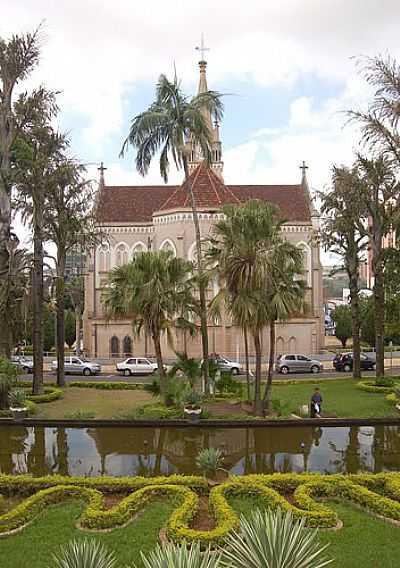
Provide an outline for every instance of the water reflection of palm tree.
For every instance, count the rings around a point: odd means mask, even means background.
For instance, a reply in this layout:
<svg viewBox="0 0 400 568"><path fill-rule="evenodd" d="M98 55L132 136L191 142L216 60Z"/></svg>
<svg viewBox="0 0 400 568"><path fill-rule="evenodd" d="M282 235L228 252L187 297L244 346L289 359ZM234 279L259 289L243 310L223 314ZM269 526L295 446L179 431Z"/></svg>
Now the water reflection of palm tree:
<svg viewBox="0 0 400 568"><path fill-rule="evenodd" d="M29 473L33 474L35 476L39 476L53 473L52 472L48 462L46 454L46 429L43 427L34 427L34 442L28 454L27 464Z"/></svg>
<svg viewBox="0 0 400 568"><path fill-rule="evenodd" d="M58 426L56 435L57 441L57 470L59 474L64 475L69 475L69 465L68 456L69 450L66 429Z"/></svg>

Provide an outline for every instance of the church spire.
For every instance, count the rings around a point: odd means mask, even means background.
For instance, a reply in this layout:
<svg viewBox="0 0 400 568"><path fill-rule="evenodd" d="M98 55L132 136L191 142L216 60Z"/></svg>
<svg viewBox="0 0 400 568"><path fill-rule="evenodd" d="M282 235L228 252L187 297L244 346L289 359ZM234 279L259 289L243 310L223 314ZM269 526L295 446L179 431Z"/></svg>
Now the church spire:
<svg viewBox="0 0 400 568"><path fill-rule="evenodd" d="M217 175L222 179L223 164L222 159L222 148L219 131L219 124L217 121L213 124L211 113L208 109L204 109L203 114L206 122L211 133L212 142L211 151L212 154L210 167L214 170ZM207 75L206 77L207 62L205 59L205 54L210 48L205 47L204 36L202 33L200 45L195 48L200 54L199 68L200 72L198 91L198 95L208 92ZM190 155L189 166L189 171L192 172L203 159L200 148L196 148L191 141L188 143Z"/></svg>

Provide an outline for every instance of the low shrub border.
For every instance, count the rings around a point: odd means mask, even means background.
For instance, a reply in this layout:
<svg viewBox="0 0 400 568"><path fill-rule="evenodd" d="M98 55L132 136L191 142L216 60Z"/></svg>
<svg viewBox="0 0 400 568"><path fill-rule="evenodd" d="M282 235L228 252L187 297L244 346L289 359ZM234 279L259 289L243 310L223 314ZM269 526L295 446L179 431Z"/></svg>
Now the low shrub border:
<svg viewBox="0 0 400 568"><path fill-rule="evenodd" d="M337 499L350 502L389 520L400 521L400 473L395 473L340 475L324 476L320 474L260 474L232 477L229 481L212 488L209 495L210 510L216 522L215 528L209 531L195 530L189 526L198 511L199 494L205 494L208 490L207 482L203 477L173 475L169 477L82 478L59 476L51 476L36 478L27 475L15 476L0 474L0 493L4 496L20 495L28 497L12 510L0 516L0 536L22 529L49 505L72 499L83 500L87 505L80 518L80 528L92 530L108 530L124 526L132 520L135 514L154 498L171 497L177 504L167 523L166 533L169 539L176 542L189 541L199 542L203 546L221 544L229 532L238 528L239 518L228 502L231 496L255 496L261 506L293 511L295 518L305 517L307 526L329 528L337 526L338 522L336 513L330 510L328 505L321 503L318 499ZM129 494L109 510L104 508L104 493ZM293 503L285 497L292 494Z"/></svg>
<svg viewBox="0 0 400 568"><path fill-rule="evenodd" d="M366 392L374 393L387 394L393 393L396 387L396 385L390 387L378 386L375 383L375 381L359 381L356 385L357 388Z"/></svg>
<svg viewBox="0 0 400 568"><path fill-rule="evenodd" d="M73 381L68 384L69 387L82 388L90 388L102 390L136 390L143 389L144 384L136 383L112 382L101 381L97 382L91 381L86 382L84 381Z"/></svg>
<svg viewBox="0 0 400 568"><path fill-rule="evenodd" d="M28 416L31 416L35 414L37 410L36 404L32 401L29 399L27 399L25 404L28 411ZM0 410L0 418L11 418L12 414L11 410L7 409L3 410Z"/></svg>
<svg viewBox="0 0 400 568"><path fill-rule="evenodd" d="M44 385L44 393L39 395L28 394L27 399L33 402L38 403L43 403L52 402L62 397L63 393L63 390L59 388L54 384L49 385ZM19 381L17 384L25 389L32 388L32 382L28 381Z"/></svg>

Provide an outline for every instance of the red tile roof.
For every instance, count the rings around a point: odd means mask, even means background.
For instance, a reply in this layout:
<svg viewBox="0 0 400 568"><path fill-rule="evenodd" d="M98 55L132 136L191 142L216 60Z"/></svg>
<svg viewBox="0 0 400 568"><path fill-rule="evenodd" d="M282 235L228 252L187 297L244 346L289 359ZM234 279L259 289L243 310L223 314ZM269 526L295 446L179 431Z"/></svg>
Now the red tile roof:
<svg viewBox="0 0 400 568"><path fill-rule="evenodd" d="M99 210L99 215L100 221L105 223L110 222L114 223L150 222L154 211L158 210L171 194L171 193L180 186L170 186L165 185L161 186L105 186L100 197Z"/></svg>
<svg viewBox="0 0 400 568"><path fill-rule="evenodd" d="M197 207L200 208L209 208L213 209L218 208L227 203L240 203L240 198L234 194L230 188L224 184L214 171L202 163L192 172L187 182L185 182L174 191L161 207L160 210L166 210L190 207L190 201L188 187L188 183L192 183L192 189Z"/></svg>
<svg viewBox="0 0 400 568"><path fill-rule="evenodd" d="M300 184L296 185L225 185L213 171L201 165L191 175L196 202L199 208L218 209L222 204L244 202L250 199L258 199L274 203L280 208L283 219L289 222L310 222L310 208L308 194L305 187ZM151 222L153 213L159 211L191 207L185 183L180 186L105 186L102 192L99 205L99 212L100 220L104 223L134 223Z"/></svg>

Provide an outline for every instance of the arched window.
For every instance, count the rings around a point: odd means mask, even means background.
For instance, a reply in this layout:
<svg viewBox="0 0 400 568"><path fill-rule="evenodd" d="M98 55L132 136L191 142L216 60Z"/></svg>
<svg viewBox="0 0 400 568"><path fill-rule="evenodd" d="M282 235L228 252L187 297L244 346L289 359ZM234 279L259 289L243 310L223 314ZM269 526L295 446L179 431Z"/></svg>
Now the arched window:
<svg viewBox="0 0 400 568"><path fill-rule="evenodd" d="M307 286L310 287L312 286L312 276L311 253L311 249L308 244L304 242L297 243L297 247L301 249L303 254L304 263L304 267L305 281Z"/></svg>
<svg viewBox="0 0 400 568"><path fill-rule="evenodd" d="M123 340L123 355L126 356L132 355L132 340L130 336L125 336Z"/></svg>
<svg viewBox="0 0 400 568"><path fill-rule="evenodd" d="M147 248L143 242L138 242L133 246L132 253L132 258L134 258L136 254L143 252L146 252Z"/></svg>
<svg viewBox="0 0 400 568"><path fill-rule="evenodd" d="M124 243L119 243L116 248L115 259L116 266L121 266L127 263L128 261L128 249L126 244Z"/></svg>
<svg viewBox="0 0 400 568"><path fill-rule="evenodd" d="M296 348L297 342L296 338L292 336L289 340L289 352L292 353L296 353Z"/></svg>
<svg viewBox="0 0 400 568"><path fill-rule="evenodd" d="M167 251L167 250L172 252L175 257L177 256L177 253L176 248L173 242L169 239L166 239L161 243L159 251L160 250Z"/></svg>
<svg viewBox="0 0 400 568"><path fill-rule="evenodd" d="M284 340L281 336L277 338L276 345L276 355L282 355L284 352Z"/></svg>
<svg viewBox="0 0 400 568"><path fill-rule="evenodd" d="M114 336L110 338L110 353L111 357L119 357L120 351L119 341L118 337Z"/></svg>
<svg viewBox="0 0 400 568"><path fill-rule="evenodd" d="M99 272L108 272L110 269L110 249L108 244L103 244L98 247L98 260Z"/></svg>

